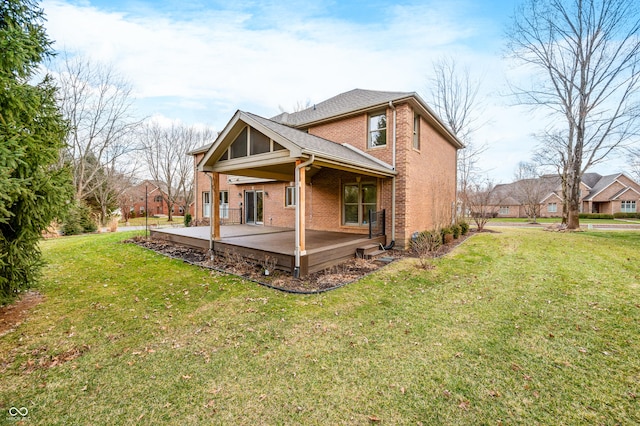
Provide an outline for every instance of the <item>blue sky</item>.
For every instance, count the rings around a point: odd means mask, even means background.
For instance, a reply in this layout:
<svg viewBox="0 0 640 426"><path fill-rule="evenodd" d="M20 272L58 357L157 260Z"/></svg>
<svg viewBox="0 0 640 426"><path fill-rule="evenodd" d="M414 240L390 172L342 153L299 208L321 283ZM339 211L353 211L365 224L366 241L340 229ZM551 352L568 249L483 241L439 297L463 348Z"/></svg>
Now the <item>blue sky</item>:
<svg viewBox="0 0 640 426"><path fill-rule="evenodd" d="M454 57L459 65L469 67L473 77L482 80L483 120L488 123L474 135L477 143L486 143L489 147L481 159L482 167L497 183L511 181L518 162L528 160L536 143L531 133L541 130L543 119L522 108L509 105L506 82L523 78L523 73L503 58L504 34L518 0L483 0L363 1L326 0L266 1L248 0L226 1L172 0L151 1L93 0L46 0L41 3L48 20L46 26L55 49L110 64L133 85L137 114L164 122L178 121L189 124L206 125L220 131L238 108L269 118L300 103L316 103L353 88L395 91L415 91L429 102L429 82L433 61L444 55ZM619 164L608 164L595 169L603 174L619 170Z"/></svg>

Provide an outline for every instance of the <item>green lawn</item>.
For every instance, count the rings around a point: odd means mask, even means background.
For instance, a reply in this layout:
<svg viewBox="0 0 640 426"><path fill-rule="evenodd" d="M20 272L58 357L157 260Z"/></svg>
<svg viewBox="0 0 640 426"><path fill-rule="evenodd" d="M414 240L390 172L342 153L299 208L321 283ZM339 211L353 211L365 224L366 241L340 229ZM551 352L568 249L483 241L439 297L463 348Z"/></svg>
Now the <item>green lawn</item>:
<svg viewBox="0 0 640 426"><path fill-rule="evenodd" d="M580 219L580 225L587 224L640 224L640 220L636 219ZM533 221L531 219L523 218L494 218L489 220L488 225L491 225L491 222L508 223L530 223ZM537 218L537 222L541 224L548 224L561 223L562 218ZM469 223L473 223L473 220L469 219Z"/></svg>
<svg viewBox="0 0 640 426"><path fill-rule="evenodd" d="M173 221L169 222L167 216L157 217L148 217L148 226L158 226L174 224L175 225L182 225L184 222L184 216L177 216L173 215ZM129 219L129 225L122 221L118 222L118 226L122 228L128 226L145 226L147 223L147 219L144 217L138 217Z"/></svg>
<svg viewBox="0 0 640 426"><path fill-rule="evenodd" d="M304 296L281 293L241 279L209 272L121 242L122 233L63 238L44 242L42 251L49 262L40 289L46 299L17 330L0 338L0 411L7 413L10 407L27 407L29 424L306 424L317 425L418 424L627 425L640 423L640 232L551 233L536 229L504 229L499 232L474 236L445 258L436 260L434 270L418 269L413 259L401 260L358 282L322 295Z"/></svg>

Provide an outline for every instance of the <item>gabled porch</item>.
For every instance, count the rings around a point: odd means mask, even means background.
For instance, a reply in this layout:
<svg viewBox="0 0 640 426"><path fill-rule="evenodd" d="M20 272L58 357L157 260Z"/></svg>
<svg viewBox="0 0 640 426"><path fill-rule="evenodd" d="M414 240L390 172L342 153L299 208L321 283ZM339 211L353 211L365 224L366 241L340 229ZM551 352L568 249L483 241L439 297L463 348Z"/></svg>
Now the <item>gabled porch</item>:
<svg viewBox="0 0 640 426"><path fill-rule="evenodd" d="M221 175L229 175L289 184L286 201L272 211L273 215L289 217L288 221L280 223L288 228L280 232L257 232L251 236L225 236L225 227L221 227L220 209L212 208L207 247L217 252L229 250L258 261L263 256L277 257L277 267L298 277L320 270L354 256L357 247L388 242L385 234L369 240L367 229L369 212L390 208L392 229L390 241L394 239L395 170L392 166L350 145L333 142L252 114L238 111L198 163L198 171L210 176L210 200L220 199ZM240 202L246 222L267 223L261 218L267 191L250 187L237 192L244 205ZM322 211L323 225L310 223L315 205ZM325 199L322 203L316 198L307 197L307 191L312 188ZM388 198L383 200L381 188L386 181ZM349 176L349 182L343 182L337 175ZM184 236L168 236L176 242Z"/></svg>
<svg viewBox="0 0 640 426"><path fill-rule="evenodd" d="M286 272L293 273L296 266L295 245L295 229L264 226L240 225L225 225L220 228L220 238L213 241L213 249L216 255L238 255L258 263L265 263L267 259L278 269ZM357 249L372 245L385 244L385 236L373 236L335 232L306 230L306 252L300 256L300 275L302 276L322 270L341 262L355 257ZM168 241L185 246L206 250L210 248L210 227L191 227L189 228L157 229L151 230L151 237Z"/></svg>

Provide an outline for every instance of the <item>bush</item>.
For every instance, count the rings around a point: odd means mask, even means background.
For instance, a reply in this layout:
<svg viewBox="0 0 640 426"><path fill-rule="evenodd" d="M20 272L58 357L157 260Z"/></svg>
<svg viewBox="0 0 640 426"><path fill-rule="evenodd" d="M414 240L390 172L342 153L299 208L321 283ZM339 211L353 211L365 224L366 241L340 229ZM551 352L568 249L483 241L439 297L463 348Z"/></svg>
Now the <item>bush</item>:
<svg viewBox="0 0 640 426"><path fill-rule="evenodd" d="M457 224L460 226L461 231L461 235L463 235L463 236L467 234L470 228L469 224L465 221L462 221Z"/></svg>
<svg viewBox="0 0 640 426"><path fill-rule="evenodd" d="M612 219L615 217L611 214L590 213L580 213L579 216L580 219Z"/></svg>
<svg viewBox="0 0 640 426"><path fill-rule="evenodd" d="M441 231L442 243L445 244L453 240L453 232L451 228L452 227L446 227L441 229Z"/></svg>
<svg viewBox="0 0 640 426"><path fill-rule="evenodd" d="M461 228L459 224L455 224L451 226L451 228L452 234L454 239L458 239L461 234Z"/></svg>
<svg viewBox="0 0 640 426"><path fill-rule="evenodd" d="M190 213L186 213L184 217L184 223L185 227L189 227L190 226L192 221L192 217Z"/></svg>
<svg viewBox="0 0 640 426"><path fill-rule="evenodd" d="M422 257L427 255L438 250L442 244L442 234L438 231L424 231L413 235L411 244L413 249L418 256Z"/></svg>
<svg viewBox="0 0 640 426"><path fill-rule="evenodd" d="M97 230L97 226L91 216L91 210L88 206L81 202L78 202L70 208L64 219L61 230L66 235L75 235L85 233L95 232Z"/></svg>
<svg viewBox="0 0 640 426"><path fill-rule="evenodd" d="M640 219L640 213L626 213L618 212L613 215L615 219L616 218L633 218Z"/></svg>

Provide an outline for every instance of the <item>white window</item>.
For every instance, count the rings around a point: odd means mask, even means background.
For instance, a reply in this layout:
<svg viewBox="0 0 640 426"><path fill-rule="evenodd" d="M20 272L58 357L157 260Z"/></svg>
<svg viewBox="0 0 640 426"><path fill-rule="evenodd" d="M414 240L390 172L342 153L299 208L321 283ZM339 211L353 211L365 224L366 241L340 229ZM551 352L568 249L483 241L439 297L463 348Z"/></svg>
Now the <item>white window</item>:
<svg viewBox="0 0 640 426"><path fill-rule="evenodd" d="M203 203L203 217L211 217L211 212L210 193L208 192L204 192L202 193Z"/></svg>
<svg viewBox="0 0 640 426"><path fill-rule="evenodd" d="M624 213L635 213L636 211L636 201L621 201L621 212Z"/></svg>
<svg viewBox="0 0 640 426"><path fill-rule="evenodd" d="M414 115L413 136L413 148L419 150L420 148L420 116L416 114Z"/></svg>
<svg viewBox="0 0 640 426"><path fill-rule="evenodd" d="M229 192L226 190L222 190L224 191L219 191L219 206L220 218L224 219L228 219L229 217Z"/></svg>
<svg viewBox="0 0 640 426"><path fill-rule="evenodd" d="M373 115L369 116L368 133L368 144L369 148L385 146L387 142L386 132L387 124L386 112L381 114Z"/></svg>
<svg viewBox="0 0 640 426"><path fill-rule="evenodd" d="M508 215L509 213L509 206L501 206L499 210L499 214L502 215Z"/></svg>
<svg viewBox="0 0 640 426"><path fill-rule="evenodd" d="M295 187L293 186L287 186L285 189L285 207L292 207L296 205L296 194Z"/></svg>
<svg viewBox="0 0 640 426"><path fill-rule="evenodd" d="M547 210L550 213L557 213L557 203L548 203Z"/></svg>

